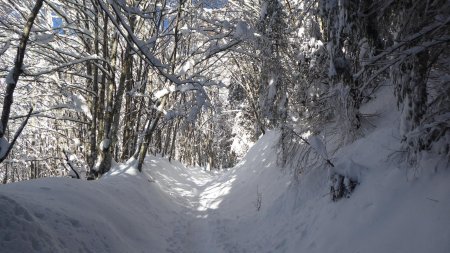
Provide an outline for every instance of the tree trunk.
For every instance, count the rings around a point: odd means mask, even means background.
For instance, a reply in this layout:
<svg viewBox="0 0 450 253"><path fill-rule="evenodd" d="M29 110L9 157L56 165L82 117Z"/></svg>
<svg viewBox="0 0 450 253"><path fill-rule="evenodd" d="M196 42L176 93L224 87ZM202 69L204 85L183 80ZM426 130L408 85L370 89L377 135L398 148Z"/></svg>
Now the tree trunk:
<svg viewBox="0 0 450 253"><path fill-rule="evenodd" d="M19 77L22 73L23 62L28 41L32 27L37 16L43 4L43 0L37 0L28 18L23 31L22 35L20 39L19 45L14 63L14 67L10 71L6 80L6 90L3 103L3 108L1 117L0 128L0 138L3 138L8 125L12 103L13 103L13 96ZM0 153L3 153L0 162L8 155L8 152L2 151L0 146ZM11 150L13 143L8 147L8 150Z"/></svg>
<svg viewBox="0 0 450 253"><path fill-rule="evenodd" d="M142 166L150 144L152 139L152 135L160 119L163 114L162 112L165 105L167 101L167 96L164 96L162 99L155 116L152 121L150 118L147 123L147 124L142 142L138 143L138 145L134 156L138 158L138 162L137 169L142 172Z"/></svg>
<svg viewBox="0 0 450 253"><path fill-rule="evenodd" d="M110 169L112 162L112 137L112 127L114 118L114 111L115 107L114 102L115 97L114 95L116 86L114 78L115 68L116 64L118 41L118 33L114 37L111 52L111 76L108 81L108 86L106 100L106 109L104 113L104 131L101 143L100 142L99 152L97 160L95 167L95 171L100 175L104 174Z"/></svg>
<svg viewBox="0 0 450 253"><path fill-rule="evenodd" d="M89 154L88 165L91 170L94 166L97 155L97 131L98 123L97 119L98 115L99 100L98 87L98 73L99 75L98 66L94 63L95 64L88 63L87 68L88 72L88 76L93 75L92 84L92 92L95 94L92 99L91 109L92 113L92 118L90 127L89 132L90 130L89 139L89 149L90 153ZM94 34L94 53L99 56L99 30L98 28L99 24L99 20L98 16L99 14L97 5L94 8L95 17ZM87 21L86 27L89 28ZM88 174L92 174L92 170L91 172Z"/></svg>

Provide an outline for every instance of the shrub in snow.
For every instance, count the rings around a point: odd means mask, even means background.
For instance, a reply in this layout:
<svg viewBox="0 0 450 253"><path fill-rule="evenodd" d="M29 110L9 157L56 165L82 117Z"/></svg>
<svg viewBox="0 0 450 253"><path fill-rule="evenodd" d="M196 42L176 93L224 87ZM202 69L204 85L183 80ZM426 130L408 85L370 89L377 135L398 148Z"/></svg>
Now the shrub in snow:
<svg viewBox="0 0 450 253"><path fill-rule="evenodd" d="M358 183L357 181L351 178L337 173L333 173L333 174L330 178L330 194L332 201L336 201L344 197L348 199L355 188Z"/></svg>
<svg viewBox="0 0 450 253"><path fill-rule="evenodd" d="M262 203L262 194L259 190L258 184L257 186L256 199L254 203L254 205L257 211L260 211Z"/></svg>
<svg viewBox="0 0 450 253"><path fill-rule="evenodd" d="M304 173L320 167L325 167L326 160L322 157L321 151L319 152L303 137L292 129L285 126L281 131L281 136L278 145L278 159L277 161L279 165L284 167L291 168L293 171L295 178Z"/></svg>

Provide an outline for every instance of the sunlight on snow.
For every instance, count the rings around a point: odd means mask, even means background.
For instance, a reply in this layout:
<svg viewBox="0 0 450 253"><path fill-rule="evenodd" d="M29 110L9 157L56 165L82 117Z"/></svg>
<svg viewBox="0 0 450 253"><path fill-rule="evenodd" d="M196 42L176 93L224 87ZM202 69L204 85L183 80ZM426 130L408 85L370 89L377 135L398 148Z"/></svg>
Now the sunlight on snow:
<svg viewBox="0 0 450 253"><path fill-rule="evenodd" d="M233 182L237 179L235 174L231 179L223 183L217 183L205 189L205 190L200 196L199 201L199 205L197 209L199 211L205 211L209 209L217 209L224 198L230 191L232 187Z"/></svg>
<svg viewBox="0 0 450 253"><path fill-rule="evenodd" d="M122 164L118 166L113 166L110 171L109 174L110 176L123 175L130 175L134 176L139 174L138 170L133 166L133 163L125 163L127 164Z"/></svg>
<svg viewBox="0 0 450 253"><path fill-rule="evenodd" d="M207 218L205 211L212 209L217 209L225 197L231 190L232 185L236 178L234 174L230 180L225 182L217 180L222 173L207 171L200 167L186 167L176 162L170 162L159 157L153 157L147 160L147 164L152 169L143 171L154 180L163 191L167 192L176 203L202 212L199 218Z"/></svg>
<svg viewBox="0 0 450 253"><path fill-rule="evenodd" d="M311 136L312 133L309 129L308 131L302 134L301 136L304 138L309 138L307 137Z"/></svg>

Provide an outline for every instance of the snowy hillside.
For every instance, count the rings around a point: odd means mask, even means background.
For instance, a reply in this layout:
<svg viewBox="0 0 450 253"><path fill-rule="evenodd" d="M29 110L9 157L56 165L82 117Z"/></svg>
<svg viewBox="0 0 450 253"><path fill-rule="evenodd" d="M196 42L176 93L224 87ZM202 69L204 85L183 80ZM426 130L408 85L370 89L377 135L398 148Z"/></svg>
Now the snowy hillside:
<svg viewBox="0 0 450 253"><path fill-rule="evenodd" d="M178 252L194 253L237 252L358 252L367 253L374 252L445 253L450 251L450 170L440 170L436 172L429 168L413 169L398 168L394 159L387 159L399 146L394 137L396 133L396 114L389 111L390 105L373 102L365 110L375 110L384 116L374 122L378 127L369 131L365 137L333 154L333 161L339 171L356 175L360 182L350 198L332 202L329 195L328 172L326 168L315 170L299 177L298 181L294 180L289 170L278 168L276 161L276 145L280 132L270 131L259 140L236 167L221 173L206 172L200 168L186 168L178 162L152 156L147 157L143 173L136 172L134 161L118 165L98 181L87 181L57 178L42 179L5 185L0 187L0 239L1 252Z"/></svg>

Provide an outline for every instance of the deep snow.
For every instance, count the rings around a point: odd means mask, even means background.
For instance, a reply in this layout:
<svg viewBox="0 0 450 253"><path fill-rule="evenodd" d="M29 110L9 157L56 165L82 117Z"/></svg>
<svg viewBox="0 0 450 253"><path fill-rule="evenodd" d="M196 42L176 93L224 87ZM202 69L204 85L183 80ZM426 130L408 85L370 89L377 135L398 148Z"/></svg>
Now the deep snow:
<svg viewBox="0 0 450 253"><path fill-rule="evenodd" d="M143 173L138 173L134 168L135 161L115 166L110 172L98 181L87 181L59 178L48 178L0 186L0 252L193 252L197 253L244 252L333 252L368 253L373 252L450 253L450 171L446 169L434 170L436 160L431 159L417 168L402 168L392 156L399 149L397 113L393 113L392 105L374 101L362 109L369 113L378 113L382 115L371 123L378 126L368 130L364 137L331 155L337 171L358 178L360 182L350 198L332 202L328 194L328 168L311 170L295 181L289 170L277 167L275 146L279 136L278 131L271 131L261 138L235 168L219 173L208 172L198 168L187 168L175 161L170 162L162 157L148 156Z"/></svg>

